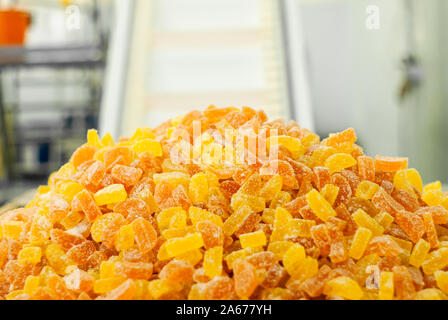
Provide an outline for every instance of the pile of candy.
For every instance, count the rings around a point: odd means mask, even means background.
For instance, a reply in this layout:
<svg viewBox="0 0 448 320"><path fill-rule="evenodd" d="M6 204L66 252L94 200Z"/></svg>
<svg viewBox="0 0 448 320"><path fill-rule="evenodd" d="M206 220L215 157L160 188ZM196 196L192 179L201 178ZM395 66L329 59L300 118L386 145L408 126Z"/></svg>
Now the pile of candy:
<svg viewBox="0 0 448 320"><path fill-rule="evenodd" d="M156 128L139 128L132 137L114 142L109 133L100 139L95 129L88 132L87 142L75 151L70 161L49 177L48 186L41 186L33 200L24 208L11 211L0 217L0 299L375 299L447 299L448 292L448 194L442 191L440 181L423 186L418 171L407 168L407 158L377 156L373 159L363 154L353 128L334 134L321 141L318 136L294 122L269 121L264 113L245 107L241 109L209 107L166 122ZM222 159L224 154L233 156L238 149L245 156ZM237 139L248 132L248 140Z"/></svg>

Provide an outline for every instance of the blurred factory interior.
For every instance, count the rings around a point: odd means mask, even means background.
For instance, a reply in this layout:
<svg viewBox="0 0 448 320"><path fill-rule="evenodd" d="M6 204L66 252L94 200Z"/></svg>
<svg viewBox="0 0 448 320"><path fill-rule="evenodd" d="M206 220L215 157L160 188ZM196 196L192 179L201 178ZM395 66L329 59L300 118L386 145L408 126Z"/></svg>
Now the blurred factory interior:
<svg viewBox="0 0 448 320"><path fill-rule="evenodd" d="M421 172L424 182L436 180L448 182L447 148L448 130L445 122L448 116L448 64L444 63L448 55L448 2L443 0L136 0L0 0L0 205L45 182L49 174L69 159L74 149L84 142L87 128L98 128L102 134L109 131L115 137L128 135L136 126L154 126L167 119L194 109L203 109L212 104L218 106L248 106L265 110L269 116L290 118L324 136L349 127L354 127L366 153L410 157L410 165Z"/></svg>

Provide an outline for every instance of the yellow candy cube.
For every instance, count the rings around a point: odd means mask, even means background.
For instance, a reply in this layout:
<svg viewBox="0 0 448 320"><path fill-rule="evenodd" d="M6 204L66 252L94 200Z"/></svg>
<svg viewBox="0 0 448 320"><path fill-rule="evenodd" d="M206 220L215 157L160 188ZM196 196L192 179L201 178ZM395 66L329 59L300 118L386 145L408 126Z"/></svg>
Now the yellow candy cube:
<svg viewBox="0 0 448 320"><path fill-rule="evenodd" d="M223 247L218 246L210 249L209 249L205 252L203 265L205 274L211 279L216 276L220 276L222 272Z"/></svg>
<svg viewBox="0 0 448 320"><path fill-rule="evenodd" d="M426 259L431 247L431 246L428 242L423 239L420 239L415 245L412 251L409 261L410 264L418 268L419 268Z"/></svg>
<svg viewBox="0 0 448 320"><path fill-rule="evenodd" d="M224 225L221 217L210 212L204 209L199 208L197 207L191 206L189 209L189 217L191 221L193 226L195 226L198 222L203 221L208 221L222 227ZM231 218L229 217L227 220ZM230 223L229 221L228 224Z"/></svg>
<svg viewBox="0 0 448 320"><path fill-rule="evenodd" d="M304 247L298 244L293 244L285 253L283 257L283 264L287 272L291 275L293 275L298 269L303 262L304 262L306 255Z"/></svg>
<svg viewBox="0 0 448 320"><path fill-rule="evenodd" d="M167 240L166 250L169 257L174 257L186 252L196 249L201 248L204 244L202 237L202 235L198 232L191 234L186 236L182 238L175 238Z"/></svg>
<svg viewBox="0 0 448 320"><path fill-rule="evenodd" d="M199 172L201 173L197 173L192 176L189 185L189 195L191 200L194 204L204 202L207 200L208 196L208 190L209 190L207 177L205 173Z"/></svg>
<svg viewBox="0 0 448 320"><path fill-rule="evenodd" d="M325 295L330 296L339 296L346 299L354 300L358 300L362 298L364 294L358 283L352 279L346 276L341 276L334 279L330 280L326 283L323 291Z"/></svg>
<svg viewBox="0 0 448 320"><path fill-rule="evenodd" d="M24 228L24 222L20 221L4 221L2 224L2 230L3 236L9 238L18 240Z"/></svg>
<svg viewBox="0 0 448 320"><path fill-rule="evenodd" d="M378 236L384 233L384 228L375 220L371 217L364 211L361 209L359 209L352 214L352 216L355 222L359 227L363 227L368 229L371 230L374 236Z"/></svg>
<svg viewBox="0 0 448 320"><path fill-rule="evenodd" d="M446 271L436 271L434 274L437 284L438 287L446 294L448 294L448 272Z"/></svg>
<svg viewBox="0 0 448 320"><path fill-rule="evenodd" d="M185 228L186 226L187 216L186 211L179 207L172 207L161 211L157 216L157 220L158 224L160 230L164 230L170 228Z"/></svg>
<svg viewBox="0 0 448 320"><path fill-rule="evenodd" d="M29 294L27 295L32 295L37 288L39 287L41 279L40 280L40 276L28 276L25 281L24 289L24 293Z"/></svg>
<svg viewBox="0 0 448 320"><path fill-rule="evenodd" d="M102 261L100 265L100 274L99 272L100 279L114 278L116 275L115 271L115 267L116 263L112 261Z"/></svg>
<svg viewBox="0 0 448 320"><path fill-rule="evenodd" d="M370 200L377 191L379 190L380 186L377 184L367 180L360 182L357 188L355 193L356 197L359 197L368 200Z"/></svg>
<svg viewBox="0 0 448 320"><path fill-rule="evenodd" d="M188 226L184 228L173 228L167 229L162 231L162 236L167 240L169 239L182 237L186 236L186 235L194 232L195 230L196 229L192 226Z"/></svg>
<svg viewBox="0 0 448 320"><path fill-rule="evenodd" d="M436 190L440 191L442 190L442 186L440 181L437 181L430 183L424 186L423 190L423 194L424 193L431 190Z"/></svg>
<svg viewBox="0 0 448 320"><path fill-rule="evenodd" d="M326 221L331 217L337 216L336 215L336 213L329 202L315 189L313 189L306 194L306 199L308 204L313 211L321 220Z"/></svg>
<svg viewBox="0 0 448 320"><path fill-rule="evenodd" d="M288 241L275 241L269 243L268 248L267 250L273 252L277 259L282 260L285 254L288 250L293 244L292 242Z"/></svg>
<svg viewBox="0 0 448 320"><path fill-rule="evenodd" d="M442 292L440 290L433 288L426 288L428 289L419 290L415 296L415 300L444 300L444 296Z"/></svg>
<svg viewBox="0 0 448 320"><path fill-rule="evenodd" d="M284 240L285 236L289 234L290 232L290 224L289 222L292 218L291 214L285 209L281 207L277 207L274 216L274 228L270 238L270 242L279 241Z"/></svg>
<svg viewBox="0 0 448 320"><path fill-rule="evenodd" d="M447 247L443 247L439 249L434 251L430 252L427 257L421 266L425 274L433 274L434 272L442 269L448 265L448 249Z"/></svg>
<svg viewBox="0 0 448 320"><path fill-rule="evenodd" d="M120 277L115 277L111 278L102 278L94 281L93 291L98 294L101 294L106 293L111 291L126 281L126 278Z"/></svg>
<svg viewBox="0 0 448 320"><path fill-rule="evenodd" d="M374 216L374 218L376 222L384 228L385 231L391 224L392 224L394 220L393 216L388 213L384 211L381 212Z"/></svg>
<svg viewBox="0 0 448 320"><path fill-rule="evenodd" d="M224 259L226 262L228 269L231 270L233 269L233 264L236 260L247 257L248 256L254 253L259 252L262 250L260 247L255 247L250 248L247 248L231 252L231 253L227 255Z"/></svg>
<svg viewBox="0 0 448 320"><path fill-rule="evenodd" d="M66 180L58 183L57 182L56 188L57 192L63 195L65 199L69 202L73 201L74 196L80 192L85 188L82 184L73 181L67 180Z"/></svg>
<svg viewBox="0 0 448 320"><path fill-rule="evenodd" d="M265 208L262 215L262 221L265 223L273 224L274 222L274 218L276 210L268 208Z"/></svg>
<svg viewBox="0 0 448 320"><path fill-rule="evenodd" d="M380 300L392 300L394 297L394 274L393 272L389 272L383 271L380 275L379 293L378 296Z"/></svg>
<svg viewBox="0 0 448 320"><path fill-rule="evenodd" d="M69 260L65 254L64 250L58 245L56 244L50 244L46 247L45 251L45 255L47 259L49 265L59 274L65 274L65 272L66 268L70 265L70 261Z"/></svg>
<svg viewBox="0 0 448 320"><path fill-rule="evenodd" d="M94 198L97 205L100 206L116 203L124 201L127 197L127 193L123 185L121 184L112 184L100 190L94 194Z"/></svg>
<svg viewBox="0 0 448 320"><path fill-rule="evenodd" d="M260 196L264 198L268 201L272 200L278 192L280 192L282 188L283 184L283 180L281 176L279 175L274 175L267 181L260 191Z"/></svg>
<svg viewBox="0 0 448 320"><path fill-rule="evenodd" d="M248 215L252 213L252 211L250 207L246 205L244 205L240 207L230 215L224 223L223 226L223 231L225 235L229 236L233 234L239 227L244 221L244 220Z"/></svg>
<svg viewBox="0 0 448 320"><path fill-rule="evenodd" d="M87 145L88 145L100 148L102 145L100 142L100 141L97 130L93 129L89 129L87 133Z"/></svg>
<svg viewBox="0 0 448 320"><path fill-rule="evenodd" d="M132 150L137 153L140 153L149 152L153 155L157 157L159 157L163 155L163 151L160 142L157 141L152 139L145 139L137 141L132 147Z"/></svg>
<svg viewBox="0 0 448 320"><path fill-rule="evenodd" d="M444 194L441 190L428 190L423 193L422 197L421 197L424 202L430 206L436 206L442 204L446 198Z"/></svg>
<svg viewBox="0 0 448 320"><path fill-rule="evenodd" d="M42 255L42 251L40 247L36 247L30 246L31 247L26 247L21 250L20 251L18 255L18 259L20 263L28 262L36 264L36 263L40 262Z"/></svg>
<svg viewBox="0 0 448 320"><path fill-rule="evenodd" d="M112 135L110 133L106 133L100 141L101 145L105 147L111 147L115 145Z"/></svg>
<svg viewBox="0 0 448 320"><path fill-rule="evenodd" d="M145 139L154 139L156 136L153 129L149 127L138 127L132 137L129 139L132 141L137 141Z"/></svg>
<svg viewBox="0 0 448 320"><path fill-rule="evenodd" d="M361 258L363 255L371 238L372 238L372 232L371 230L366 228L361 227L359 228L358 228L353 239L349 252L349 256L357 260Z"/></svg>
<svg viewBox="0 0 448 320"><path fill-rule="evenodd" d="M318 261L315 259L311 257L306 257L303 261L294 272L289 281L290 282L296 281L298 280L302 282L317 275L318 271Z"/></svg>
<svg viewBox="0 0 448 320"><path fill-rule="evenodd" d="M292 219L288 221L288 227L289 231L288 235L295 237L302 237L311 238L311 228L317 223L313 220L297 219Z"/></svg>
<svg viewBox="0 0 448 320"><path fill-rule="evenodd" d="M194 249L181 254L177 256L176 255L176 259L183 260L188 262L193 266L194 266L203 260L203 255L200 249Z"/></svg>
<svg viewBox="0 0 448 320"><path fill-rule="evenodd" d="M331 174L338 171L354 166L357 162L356 161L350 154L344 153L337 153L328 157L325 161L324 165L329 168Z"/></svg>
<svg viewBox="0 0 448 320"><path fill-rule="evenodd" d="M423 184L420 175L416 169L410 168L408 169L398 170L394 176L393 182L395 188L405 190L411 193L415 195L414 188L420 193L424 192L423 191Z"/></svg>
<svg viewBox="0 0 448 320"><path fill-rule="evenodd" d="M262 230L260 230L255 232L243 234L239 237L241 245L242 248L255 247L265 246L267 242L265 234Z"/></svg>
<svg viewBox="0 0 448 320"><path fill-rule="evenodd" d="M115 246L118 251L120 251L132 248L134 244L135 233L134 232L132 224L128 224L128 225L123 226L119 229L118 234L116 240L116 244Z"/></svg>
<svg viewBox="0 0 448 320"><path fill-rule="evenodd" d="M165 294L167 294L171 292L176 292L180 291L182 288L181 284L171 282L164 280L156 279L158 280L153 280L148 283L148 290L153 299L158 299L164 295Z"/></svg>
<svg viewBox="0 0 448 320"><path fill-rule="evenodd" d="M267 139L266 144L267 148L270 149L269 148L279 144L283 146L290 151L294 159L296 159L300 156L304 154L305 148L302 144L298 138L295 138L290 136L286 136L282 135L283 136L272 136Z"/></svg>
<svg viewBox="0 0 448 320"><path fill-rule="evenodd" d="M262 197L257 196L249 194L245 194L237 192L232 196L231 201L231 206L234 211L236 211L243 206L249 206L253 211L258 212L262 212L265 208L265 199Z"/></svg>
<svg viewBox="0 0 448 320"><path fill-rule="evenodd" d="M6 297L5 296L6 300L16 300L16 297L20 295L25 293L24 290L17 290L10 292Z"/></svg>
<svg viewBox="0 0 448 320"><path fill-rule="evenodd" d="M326 184L321 190L320 192L325 199L326 200L327 200L330 205L333 205L338 195L339 189L336 185L330 184Z"/></svg>

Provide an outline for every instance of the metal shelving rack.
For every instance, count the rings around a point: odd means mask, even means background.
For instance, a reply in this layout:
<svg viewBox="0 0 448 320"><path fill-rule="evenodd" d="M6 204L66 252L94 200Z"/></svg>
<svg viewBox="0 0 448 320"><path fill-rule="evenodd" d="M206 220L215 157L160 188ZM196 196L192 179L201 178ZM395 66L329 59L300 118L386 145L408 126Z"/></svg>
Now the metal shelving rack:
<svg viewBox="0 0 448 320"><path fill-rule="evenodd" d="M89 98L85 101L80 102L41 104L37 103L22 105L15 103L5 103L2 84L0 80L0 129L3 149L2 153L5 170L5 176L2 185L9 188L12 182L19 182L25 178L37 179L45 177L61 163L67 160L69 150L61 153L64 143L69 139L83 140L86 128L97 126L101 92L101 88L95 79L104 67L104 51L101 47L89 46L70 46L68 47L20 48L0 48L0 79L6 72L19 72L23 70L30 70L36 68L50 68L55 70L68 69L84 70L88 74L86 85L89 89ZM20 160L17 152L24 143L34 143L51 146L57 155L52 157L34 172L34 176L28 174L22 169ZM61 113L61 123L56 127L51 122L30 128L21 128L15 120L18 113L25 112L40 112L44 110ZM73 123L75 118L84 118L84 126ZM22 85L17 81L13 81L16 88Z"/></svg>
<svg viewBox="0 0 448 320"><path fill-rule="evenodd" d="M98 44L70 45L47 47L0 47L0 153L3 166L3 177L0 172L0 204L28 189L44 182L50 173L67 161L73 149L84 141L86 129L97 127L102 91L102 82L107 44L106 37L99 27L99 9L95 0L91 16L95 24L95 28L98 34ZM51 101L51 103L44 103L37 101L24 102L5 100L4 87L5 74L9 76L8 87L16 97L19 90L29 86L42 86L47 79L39 79L38 82L20 81L18 75L33 70L51 70L55 71L70 70L77 70L82 72L82 83L76 81L76 85L86 89L87 95L78 101ZM40 159L32 165L32 170L27 169L22 157L25 146L34 145ZM33 113L49 112L54 117L52 121L31 121L25 126L18 121L19 115L28 114L28 118L33 119ZM64 83L49 83L63 89Z"/></svg>

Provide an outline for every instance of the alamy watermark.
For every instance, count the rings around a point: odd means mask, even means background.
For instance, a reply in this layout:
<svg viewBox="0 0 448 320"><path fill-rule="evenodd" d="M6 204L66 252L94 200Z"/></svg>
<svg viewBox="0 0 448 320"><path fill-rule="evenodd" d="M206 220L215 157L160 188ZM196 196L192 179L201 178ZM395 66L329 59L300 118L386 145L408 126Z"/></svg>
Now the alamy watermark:
<svg viewBox="0 0 448 320"><path fill-rule="evenodd" d="M75 30L79 30L81 27L81 15L80 8L76 5L71 5L66 8L65 13L65 25L66 29L70 31Z"/></svg>
<svg viewBox="0 0 448 320"><path fill-rule="evenodd" d="M379 30L380 28L380 10L378 6L374 5L368 5L365 11L366 15L365 26L368 30Z"/></svg>

